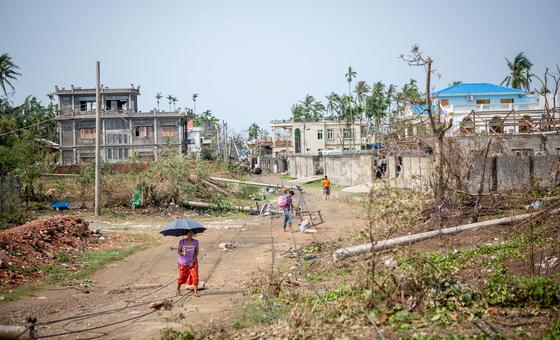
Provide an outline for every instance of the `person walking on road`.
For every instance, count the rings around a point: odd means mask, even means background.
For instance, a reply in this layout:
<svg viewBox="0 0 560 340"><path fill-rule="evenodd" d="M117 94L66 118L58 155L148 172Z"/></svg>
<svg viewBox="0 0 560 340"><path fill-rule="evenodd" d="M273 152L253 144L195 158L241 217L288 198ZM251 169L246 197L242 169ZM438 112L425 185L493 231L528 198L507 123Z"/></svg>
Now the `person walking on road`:
<svg viewBox="0 0 560 340"><path fill-rule="evenodd" d="M292 223L293 203L292 198L295 194L294 191L289 190L286 190L286 193L278 198L278 205L282 210L283 208L284 216L283 230L286 232L288 227L292 230Z"/></svg>
<svg viewBox="0 0 560 340"><path fill-rule="evenodd" d="M323 193L324 198L327 200L329 199L330 193L330 181L326 175L325 175L322 181Z"/></svg>
<svg viewBox="0 0 560 340"><path fill-rule="evenodd" d="M179 240L178 253L179 257L178 264L179 274L177 288L177 295L181 295L180 289L182 284L193 286L193 295L198 297L198 286L199 282L198 275L198 262L199 244L198 240L194 239L194 231L190 230L186 233L186 238Z"/></svg>

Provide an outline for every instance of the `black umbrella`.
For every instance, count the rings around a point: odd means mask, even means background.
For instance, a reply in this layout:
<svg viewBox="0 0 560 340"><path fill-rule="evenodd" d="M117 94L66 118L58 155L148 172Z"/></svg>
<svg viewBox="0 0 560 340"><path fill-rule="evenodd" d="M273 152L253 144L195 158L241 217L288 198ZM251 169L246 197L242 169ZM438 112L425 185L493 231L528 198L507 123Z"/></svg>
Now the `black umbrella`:
<svg viewBox="0 0 560 340"><path fill-rule="evenodd" d="M201 233L207 229L198 222L193 220L186 220L180 219L169 223L164 226L160 233L165 236L182 236L186 235L188 231L192 231L195 233Z"/></svg>

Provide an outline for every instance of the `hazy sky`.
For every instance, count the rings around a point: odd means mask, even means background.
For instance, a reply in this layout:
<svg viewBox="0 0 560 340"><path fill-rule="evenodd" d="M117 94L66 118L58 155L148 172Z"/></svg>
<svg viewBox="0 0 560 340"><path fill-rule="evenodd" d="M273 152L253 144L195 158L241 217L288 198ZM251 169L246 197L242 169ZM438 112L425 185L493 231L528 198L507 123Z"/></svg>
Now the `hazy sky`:
<svg viewBox="0 0 560 340"><path fill-rule="evenodd" d="M47 102L46 94L54 89L54 85L91 87L95 86L95 60L101 61L102 83L110 87L128 87L131 83L141 85L140 110L148 110L156 106L155 93L172 94L179 98L178 107L192 107L191 93L198 92L197 113L207 109L239 130L246 128L254 121L267 128L271 119L289 118L289 107L308 93L323 100L331 91L339 92L348 91L344 73L350 65L358 72L357 80L380 81L402 85L412 77L424 84L422 70L408 66L397 57L415 43L435 60L435 67L442 76L434 85L439 89L452 81L500 83L507 73L504 57L512 58L522 50L535 65L534 71L541 75L545 66L560 63L560 41L558 19L560 4L558 0L506 1L489 0L449 1L374 1L237 0L223 1L124 1L0 0L0 23L3 33L0 42L0 53L10 53L23 75L16 83L15 103L19 105L27 95L34 95Z"/></svg>

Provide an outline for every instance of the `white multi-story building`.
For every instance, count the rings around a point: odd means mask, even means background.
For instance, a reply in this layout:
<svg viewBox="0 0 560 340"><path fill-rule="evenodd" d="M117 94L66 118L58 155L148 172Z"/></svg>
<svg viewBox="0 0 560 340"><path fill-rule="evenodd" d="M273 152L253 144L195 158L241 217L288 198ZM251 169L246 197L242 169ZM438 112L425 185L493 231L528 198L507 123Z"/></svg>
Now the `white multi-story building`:
<svg viewBox="0 0 560 340"><path fill-rule="evenodd" d="M274 121L271 123L272 137L272 154L301 154L316 155L333 152L353 151L364 150L373 142L368 136L366 121L352 123L330 121L310 122L300 122Z"/></svg>

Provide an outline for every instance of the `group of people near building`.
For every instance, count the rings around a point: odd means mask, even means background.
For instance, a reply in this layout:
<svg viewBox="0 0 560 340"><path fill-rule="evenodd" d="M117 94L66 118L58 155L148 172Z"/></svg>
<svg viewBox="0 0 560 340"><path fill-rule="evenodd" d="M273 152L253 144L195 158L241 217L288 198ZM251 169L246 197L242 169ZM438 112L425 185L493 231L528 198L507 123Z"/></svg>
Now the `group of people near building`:
<svg viewBox="0 0 560 340"><path fill-rule="evenodd" d="M378 159L374 159L374 163L373 168L375 174L375 178L377 179L381 179L385 177L387 172L387 162L385 158L385 156L381 155Z"/></svg>

